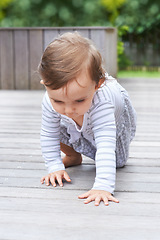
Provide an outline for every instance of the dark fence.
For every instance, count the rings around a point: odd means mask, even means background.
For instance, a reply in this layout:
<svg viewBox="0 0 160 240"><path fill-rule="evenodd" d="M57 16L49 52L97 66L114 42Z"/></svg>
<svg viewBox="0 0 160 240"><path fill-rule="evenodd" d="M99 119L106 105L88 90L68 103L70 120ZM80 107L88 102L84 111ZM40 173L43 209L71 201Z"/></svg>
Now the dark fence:
<svg viewBox="0 0 160 240"><path fill-rule="evenodd" d="M159 67L160 65L160 31L158 28L155 32L155 30L150 33L151 32L147 32L142 35L136 35L132 34L126 35L124 39L123 39L125 51L126 56L131 60L131 64L134 66L138 66L155 67Z"/></svg>
<svg viewBox="0 0 160 240"><path fill-rule="evenodd" d="M56 36L65 32L72 31L78 31L84 36L92 39L95 44L101 53L104 59L106 69L111 76L116 76L117 72L117 32L115 28L99 27L84 27L74 28L68 28L0 28L0 89L42 89L42 87L39 83L39 77L37 73L37 67L40 60L42 54L45 48Z"/></svg>

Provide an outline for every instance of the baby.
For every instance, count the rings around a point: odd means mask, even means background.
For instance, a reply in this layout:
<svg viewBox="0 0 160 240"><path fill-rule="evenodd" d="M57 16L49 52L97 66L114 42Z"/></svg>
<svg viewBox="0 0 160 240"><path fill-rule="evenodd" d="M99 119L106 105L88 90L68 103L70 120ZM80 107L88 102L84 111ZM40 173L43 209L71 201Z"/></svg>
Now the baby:
<svg viewBox="0 0 160 240"><path fill-rule="evenodd" d="M108 75L103 68L101 55L90 40L81 36L78 32L71 33L67 32L50 43L44 52L38 69L42 79L41 82L46 87L46 92L43 99L42 108L42 117L41 144L42 152L49 174L41 178L41 183L48 185L51 183L55 188L57 183L63 187L63 179L71 183L71 180L65 169L71 166L80 165L82 162L82 154L94 160L96 167L96 176L95 181L91 190L79 196L80 199L85 199L84 203L88 203L94 200L96 207L102 201L108 206L108 201L119 202L113 195L115 187L116 167L122 167L125 165L129 155L129 145L135 134L136 126L136 115L126 91L116 80ZM61 151L66 154L61 160Z"/></svg>

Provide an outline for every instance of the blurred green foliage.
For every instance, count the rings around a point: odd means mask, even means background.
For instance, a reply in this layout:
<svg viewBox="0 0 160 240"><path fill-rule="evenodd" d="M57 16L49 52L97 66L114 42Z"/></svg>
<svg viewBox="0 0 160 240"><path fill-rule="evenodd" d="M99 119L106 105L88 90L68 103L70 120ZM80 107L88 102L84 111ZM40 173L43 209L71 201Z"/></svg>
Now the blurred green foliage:
<svg viewBox="0 0 160 240"><path fill-rule="evenodd" d="M6 15L4 19L0 23L0 27L24 27L28 26L32 27L39 26L49 26L47 27L56 26L98 26L111 25L108 20L107 13L106 9L102 5L99 0L46 0L17 0L13 0L12 4L6 8Z"/></svg>
<svg viewBox="0 0 160 240"><path fill-rule="evenodd" d="M118 40L119 38L117 46L118 60L118 65L119 69L127 69L125 68L132 65L132 61L127 57L124 51L124 44L122 40L122 36L126 34L128 31L128 26L125 25L118 28Z"/></svg>
<svg viewBox="0 0 160 240"><path fill-rule="evenodd" d="M118 60L119 66L123 69L124 66L128 66L132 64L127 58L124 53L124 48L122 38L128 33L133 33L139 35L148 32L152 33L156 29L160 30L160 0L46 0L0 0L0 27L29 27L44 26L48 27L57 26L113 26L118 28L118 34L119 38L118 45Z"/></svg>
<svg viewBox="0 0 160 240"><path fill-rule="evenodd" d="M115 21L119 14L119 10L123 5L126 1L126 0L101 0L101 4L106 8L106 11L110 13L109 20L114 26L115 22Z"/></svg>
<svg viewBox="0 0 160 240"><path fill-rule="evenodd" d="M131 33L141 34L145 31L150 31L156 28L160 28L160 1L158 0L127 0L125 4L121 9L120 13L116 19L114 24L118 27L124 25L124 24L128 26L129 27L128 31Z"/></svg>
<svg viewBox="0 0 160 240"><path fill-rule="evenodd" d="M3 19L4 17L5 19L5 10L13 0L1 0L0 3L0 23Z"/></svg>
<svg viewBox="0 0 160 240"><path fill-rule="evenodd" d="M160 0L46 0L0 0L0 26L5 27L48 26L113 26L120 27L126 25L128 26L128 31L133 32L138 34L157 26L157 29L160 25Z"/></svg>

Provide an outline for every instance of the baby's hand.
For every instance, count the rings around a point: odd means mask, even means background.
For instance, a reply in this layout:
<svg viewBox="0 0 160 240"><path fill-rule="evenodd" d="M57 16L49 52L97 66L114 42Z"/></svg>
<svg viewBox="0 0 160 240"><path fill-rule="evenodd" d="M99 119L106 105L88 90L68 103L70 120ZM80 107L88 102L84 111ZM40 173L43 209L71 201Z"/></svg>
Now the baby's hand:
<svg viewBox="0 0 160 240"><path fill-rule="evenodd" d="M95 206L99 206L100 202L103 201L106 206L109 205L108 201L112 201L118 203L120 202L115 198L113 197L111 193L108 192L103 190L99 190L91 189L91 190L79 196L80 199L82 199L86 198L87 199L83 202L86 204L92 202L90 201L95 201Z"/></svg>
<svg viewBox="0 0 160 240"><path fill-rule="evenodd" d="M58 183L62 188L63 184L62 180L65 179L67 182L71 182L71 180L69 176L65 170L61 170L59 171L54 172L42 177L41 179L41 183L43 184L45 180L46 185L49 186L50 182L55 188L56 186L56 180Z"/></svg>

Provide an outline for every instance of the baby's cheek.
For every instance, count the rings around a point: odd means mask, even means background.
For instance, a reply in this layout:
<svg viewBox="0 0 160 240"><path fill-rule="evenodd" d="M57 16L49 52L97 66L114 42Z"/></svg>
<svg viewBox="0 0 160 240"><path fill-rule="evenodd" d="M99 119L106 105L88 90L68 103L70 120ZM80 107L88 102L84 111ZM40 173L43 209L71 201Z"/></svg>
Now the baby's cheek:
<svg viewBox="0 0 160 240"><path fill-rule="evenodd" d="M87 111L88 111L91 106L92 101L91 101L87 102L87 103L85 107Z"/></svg>
<svg viewBox="0 0 160 240"><path fill-rule="evenodd" d="M81 111L83 114L87 112L89 109L91 104L87 103L89 104L86 104L81 107Z"/></svg>
<svg viewBox="0 0 160 240"><path fill-rule="evenodd" d="M53 103L52 105L54 109L57 113L63 114L63 111L61 107L54 106Z"/></svg>

